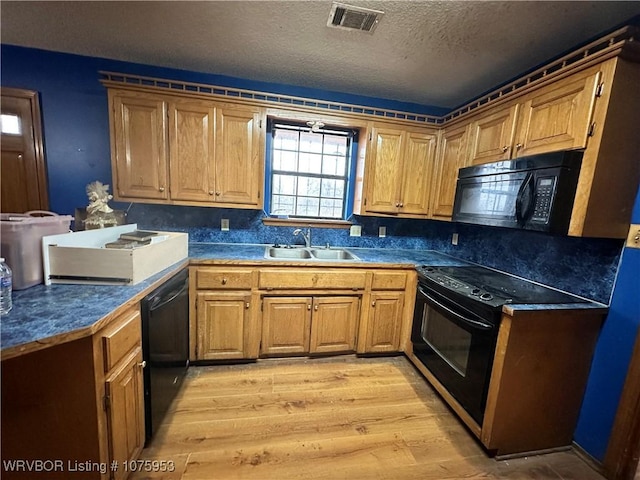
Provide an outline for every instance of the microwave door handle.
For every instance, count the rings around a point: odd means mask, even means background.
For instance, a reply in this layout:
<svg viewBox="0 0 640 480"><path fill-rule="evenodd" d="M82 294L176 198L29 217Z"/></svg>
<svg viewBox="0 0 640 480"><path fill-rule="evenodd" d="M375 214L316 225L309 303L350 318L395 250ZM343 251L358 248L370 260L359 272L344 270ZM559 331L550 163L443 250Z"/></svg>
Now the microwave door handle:
<svg viewBox="0 0 640 480"><path fill-rule="evenodd" d="M441 303L425 292L420 287L419 289L421 294L425 296L427 300L442 309L446 311L462 322L475 328L483 330L489 330L493 328L493 325L471 319L462 315Z"/></svg>
<svg viewBox="0 0 640 480"><path fill-rule="evenodd" d="M517 193L515 205L515 214L517 223L522 226L525 222L529 215L533 206L534 189L533 188L533 173L528 172ZM526 210L523 212L524 197L528 194L529 200Z"/></svg>

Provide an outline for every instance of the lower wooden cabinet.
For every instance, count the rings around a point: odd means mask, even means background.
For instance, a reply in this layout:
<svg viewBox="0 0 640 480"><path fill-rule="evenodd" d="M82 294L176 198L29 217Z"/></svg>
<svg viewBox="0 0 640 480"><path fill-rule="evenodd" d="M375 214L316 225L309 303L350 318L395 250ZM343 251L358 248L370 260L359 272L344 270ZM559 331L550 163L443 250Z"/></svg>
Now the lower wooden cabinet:
<svg viewBox="0 0 640 480"><path fill-rule="evenodd" d="M310 353L327 353L356 351L356 337L357 333L360 298L356 296L333 296L331 297L318 297L313 299L313 312L311 328Z"/></svg>
<svg viewBox="0 0 640 480"><path fill-rule="evenodd" d="M262 357L341 353L391 353L403 351L412 315L415 295L415 271L408 269L361 268L325 266L253 266L216 265L190 266L191 328L191 361L256 359Z"/></svg>
<svg viewBox="0 0 640 480"><path fill-rule="evenodd" d="M401 330L403 321L403 311L405 292L393 291L395 292L371 292L371 302L367 319L366 328L364 332L364 344L362 348L363 353L375 353L396 352L400 351Z"/></svg>
<svg viewBox="0 0 640 480"><path fill-rule="evenodd" d="M247 293L197 293L197 358L202 360L219 359L240 359L249 357L245 349L245 338L248 333L248 326L251 316L251 295Z"/></svg>
<svg viewBox="0 0 640 480"><path fill-rule="evenodd" d="M262 305L262 330L261 355L269 356L290 355L301 355L309 352L310 335L311 331L312 297L264 297Z"/></svg>
<svg viewBox="0 0 640 480"><path fill-rule="evenodd" d="M2 434L1 455L4 460L59 461L58 467L40 474L48 479L66 479L74 477L90 480L125 479L128 475L123 462L137 460L145 441L141 320L138 306L119 313L107 326L92 335L2 361L2 381L1 424ZM2 479L35 478L34 473L2 470ZM77 470L88 463L93 467L89 470ZM118 468L112 472L110 466L116 462Z"/></svg>
<svg viewBox="0 0 640 480"><path fill-rule="evenodd" d="M105 389L106 403L109 450L109 456L112 462L116 461L120 468L113 472L113 479L123 479L127 477L127 472L122 466L127 462L136 460L144 446L145 436L142 364L142 349L138 347L121 364L105 381Z"/></svg>
<svg viewBox="0 0 640 480"><path fill-rule="evenodd" d="M262 337L261 355L269 356L323 353L334 353L355 351L360 298L356 296L298 297L283 297L275 296L263 298Z"/></svg>

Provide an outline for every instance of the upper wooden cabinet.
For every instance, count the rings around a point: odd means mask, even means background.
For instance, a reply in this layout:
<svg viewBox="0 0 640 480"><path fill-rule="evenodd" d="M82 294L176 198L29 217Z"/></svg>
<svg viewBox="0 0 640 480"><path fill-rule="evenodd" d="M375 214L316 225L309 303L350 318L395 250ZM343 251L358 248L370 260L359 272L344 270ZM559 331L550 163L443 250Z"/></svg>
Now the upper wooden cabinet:
<svg viewBox="0 0 640 480"><path fill-rule="evenodd" d="M170 175L170 194L172 200L195 201L208 202L212 200L215 186L214 165L212 161L215 149L214 139L215 129L215 107L210 102L194 101L174 101L169 104L169 125Z"/></svg>
<svg viewBox="0 0 640 480"><path fill-rule="evenodd" d="M473 165L492 162L509 159L512 153L516 127L517 114L519 105L513 105L513 106L501 107L471 122L469 134L469 164Z"/></svg>
<svg viewBox="0 0 640 480"><path fill-rule="evenodd" d="M392 125L375 124L371 130L364 175L365 193L361 213L368 214L376 213L412 216L428 216L431 179L438 135L422 131L405 129Z"/></svg>
<svg viewBox="0 0 640 480"><path fill-rule="evenodd" d="M260 207L262 203L260 194L263 181L265 150L264 132L263 123L264 113L262 109L255 107L231 106L217 108L216 127L215 201L236 206L240 205Z"/></svg>
<svg viewBox="0 0 640 480"><path fill-rule="evenodd" d="M166 203L190 205L204 205L241 208L261 208L265 149L265 114L263 108L193 98L124 90L109 89L111 124L112 162L115 198L124 201L146 200L151 203Z"/></svg>
<svg viewBox="0 0 640 480"><path fill-rule="evenodd" d="M514 157L519 157L554 151L586 148L588 140L596 97L602 73L597 69L589 69L554 83L547 87L525 97L520 114L520 125L518 131Z"/></svg>
<svg viewBox="0 0 640 480"><path fill-rule="evenodd" d="M562 150L581 149L586 147L592 122L594 106L602 75L596 67L560 80L528 95L513 103L499 106L473 118L470 123L469 142L469 164L479 164Z"/></svg>
<svg viewBox="0 0 640 480"><path fill-rule="evenodd" d="M109 95L111 122L112 163L114 188L115 199L147 199L164 200L168 199L168 156L166 147L167 123L167 103L156 95L128 92L117 93L110 90Z"/></svg>
<svg viewBox="0 0 640 480"><path fill-rule="evenodd" d="M637 156L640 146L636 125L640 123L640 98L637 87L640 77L640 64L616 57L533 89L519 96L457 122L457 131L469 127L468 164L479 164L563 150L580 150L584 151L568 234L574 236L624 238L627 233L640 178L640 163ZM434 217L451 215L448 205L455 187L455 176L451 175L441 181L434 196ZM451 148L448 127L441 138L439 161ZM448 166L452 171L455 167L454 162ZM444 168L440 162L437 168Z"/></svg>
<svg viewBox="0 0 640 480"><path fill-rule="evenodd" d="M468 161L467 152L468 126L465 125L450 129L446 129L441 133L434 178L432 217L437 218L450 218L452 214L458 172L459 168L466 166Z"/></svg>

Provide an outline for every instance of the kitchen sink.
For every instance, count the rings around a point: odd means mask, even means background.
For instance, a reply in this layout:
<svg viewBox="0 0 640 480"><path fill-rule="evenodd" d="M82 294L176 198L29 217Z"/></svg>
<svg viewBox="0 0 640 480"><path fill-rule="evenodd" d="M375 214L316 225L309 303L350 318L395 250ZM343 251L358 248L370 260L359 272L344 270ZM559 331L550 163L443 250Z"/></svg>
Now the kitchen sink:
<svg viewBox="0 0 640 480"><path fill-rule="evenodd" d="M320 260L359 260L355 255L348 251L344 249L312 249L311 254L316 258Z"/></svg>
<svg viewBox="0 0 640 480"><path fill-rule="evenodd" d="M267 247L265 250L265 258L278 259L312 259L311 253L307 249L303 248L283 248Z"/></svg>
<svg viewBox="0 0 640 480"><path fill-rule="evenodd" d="M357 261L361 260L357 256L345 249L337 248L309 248L295 247L291 248L283 247L265 247L265 258L270 259L283 259L290 260L294 259L307 260L330 261Z"/></svg>

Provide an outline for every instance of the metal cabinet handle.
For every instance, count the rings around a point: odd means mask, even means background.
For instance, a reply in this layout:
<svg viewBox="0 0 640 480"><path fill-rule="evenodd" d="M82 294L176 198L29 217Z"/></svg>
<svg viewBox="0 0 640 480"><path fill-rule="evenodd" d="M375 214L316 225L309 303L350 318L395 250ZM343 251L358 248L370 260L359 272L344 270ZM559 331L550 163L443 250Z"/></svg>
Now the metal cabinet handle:
<svg viewBox="0 0 640 480"><path fill-rule="evenodd" d="M246 302L245 307L247 309L249 309L250 306L250 302Z"/></svg>
<svg viewBox="0 0 640 480"><path fill-rule="evenodd" d="M146 366L146 362L144 359L143 361L138 363L137 366L141 368L145 368Z"/></svg>
<svg viewBox="0 0 640 480"><path fill-rule="evenodd" d="M307 306L307 310L311 310L311 306L309 303Z"/></svg>
<svg viewBox="0 0 640 480"><path fill-rule="evenodd" d="M516 147L518 150L522 148L523 146L523 144L522 143L518 143L517 145L516 143Z"/></svg>
<svg viewBox="0 0 640 480"><path fill-rule="evenodd" d="M212 190L211 190L207 193L212 196L213 194L214 196L214 191Z"/></svg>
<svg viewBox="0 0 640 480"><path fill-rule="evenodd" d="M223 278L221 282L223 284L221 285L226 285L228 281L227 278Z"/></svg>
<svg viewBox="0 0 640 480"><path fill-rule="evenodd" d="M509 147L505 145L505 146L502 147L502 151L503 153L508 151Z"/></svg>
<svg viewBox="0 0 640 480"><path fill-rule="evenodd" d="M216 196L220 196L221 194L221 192L217 191L215 193Z"/></svg>
<svg viewBox="0 0 640 480"><path fill-rule="evenodd" d="M314 305L314 311L317 311L318 309L318 305L316 305L318 304Z"/></svg>
<svg viewBox="0 0 640 480"><path fill-rule="evenodd" d="M371 305L373 306L371 307L375 307L376 305L376 301L374 300Z"/></svg>
<svg viewBox="0 0 640 480"><path fill-rule="evenodd" d="M166 191L165 190L165 187L159 187L159 191L162 192Z"/></svg>

